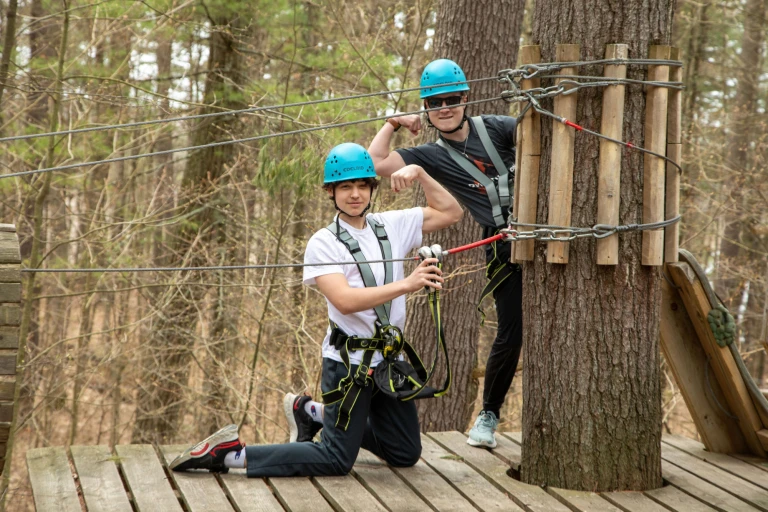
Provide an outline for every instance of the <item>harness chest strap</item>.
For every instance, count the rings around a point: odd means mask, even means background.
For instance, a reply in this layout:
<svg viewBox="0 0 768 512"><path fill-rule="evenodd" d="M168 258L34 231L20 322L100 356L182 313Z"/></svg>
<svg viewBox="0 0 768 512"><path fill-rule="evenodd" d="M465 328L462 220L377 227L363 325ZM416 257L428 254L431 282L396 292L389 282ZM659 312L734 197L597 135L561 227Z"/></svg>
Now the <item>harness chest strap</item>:
<svg viewBox="0 0 768 512"><path fill-rule="evenodd" d="M505 227L506 223L502 211L503 207L510 208L510 194L508 180L508 170L491 140L486 128L480 116L475 116L470 119L486 152L489 156L499 174L498 181L498 186L463 155L456 150L441 138L435 143L447 150L452 159L485 188L490 203L492 207L492 214L497 228Z"/></svg>

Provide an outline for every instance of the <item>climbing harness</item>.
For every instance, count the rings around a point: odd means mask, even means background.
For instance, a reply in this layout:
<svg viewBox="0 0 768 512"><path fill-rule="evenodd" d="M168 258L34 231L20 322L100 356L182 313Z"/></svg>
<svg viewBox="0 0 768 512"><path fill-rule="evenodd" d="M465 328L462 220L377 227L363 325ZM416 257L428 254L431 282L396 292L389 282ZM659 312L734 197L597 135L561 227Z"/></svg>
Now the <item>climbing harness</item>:
<svg viewBox="0 0 768 512"><path fill-rule="evenodd" d="M435 357L428 373L412 345L404 337L400 329L390 323L391 300L374 308L377 318L373 337L365 338L347 334L335 323L329 319L331 329L330 344L339 352L348 374L341 379L337 388L321 395L325 405L340 403L336 426L346 432L351 416L351 412L361 392L373 381L379 390L392 397L404 401L419 398L440 397L449 389L451 376L447 350L444 340L439 304L439 292L435 290L428 293L428 302L436 330L436 344ZM377 286L372 270L366 261L358 243L346 230L334 221L327 227L347 249L354 259L366 287ZM384 260L391 260L391 246L384 226L369 217L365 218L375 234ZM440 350L445 355L447 374L443 387L439 390L427 386L434 373ZM441 266L443 252L438 245L431 248L424 247L418 252L421 258L437 257ZM349 352L363 350L362 360L353 374ZM385 284L391 283L393 278L392 261L385 263ZM375 368L371 368L372 358L378 350L384 358ZM401 353L408 356L409 363L402 358Z"/></svg>

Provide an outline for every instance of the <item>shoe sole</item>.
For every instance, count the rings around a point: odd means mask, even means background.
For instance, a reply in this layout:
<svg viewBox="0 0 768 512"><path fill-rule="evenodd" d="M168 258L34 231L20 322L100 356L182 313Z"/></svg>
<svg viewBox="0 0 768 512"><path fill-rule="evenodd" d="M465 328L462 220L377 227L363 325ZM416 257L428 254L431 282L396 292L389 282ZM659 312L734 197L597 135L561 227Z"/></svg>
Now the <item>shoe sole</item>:
<svg viewBox="0 0 768 512"><path fill-rule="evenodd" d="M290 432L289 443L293 443L297 442L298 436L298 429L293 412L293 405L298 395L287 393L283 400L283 405L284 413L286 417Z"/></svg>
<svg viewBox="0 0 768 512"><path fill-rule="evenodd" d="M467 439L467 444L474 447L485 447L493 449L497 446L497 443L495 439L494 440L492 444L480 441L480 442L474 440L470 438Z"/></svg>
<svg viewBox="0 0 768 512"><path fill-rule="evenodd" d="M169 465L169 469L173 470L187 461L204 455L217 445L227 442L235 441L239 439L238 427L234 423L221 429L202 441L190 447L172 461ZM202 452L195 456L191 455L198 447L202 446L207 443Z"/></svg>

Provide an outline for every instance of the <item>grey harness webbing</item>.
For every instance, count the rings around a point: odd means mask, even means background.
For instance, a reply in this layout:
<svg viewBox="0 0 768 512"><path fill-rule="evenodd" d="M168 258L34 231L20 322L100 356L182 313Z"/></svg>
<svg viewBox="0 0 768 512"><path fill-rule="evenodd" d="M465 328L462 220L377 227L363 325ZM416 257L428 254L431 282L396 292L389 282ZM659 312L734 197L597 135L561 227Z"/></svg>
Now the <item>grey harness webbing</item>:
<svg viewBox="0 0 768 512"><path fill-rule="evenodd" d="M358 241L351 236L348 231L333 221L327 228L346 246L356 263L361 275L363 281L366 287L373 287L377 286L373 273L360 248ZM382 259L390 260L392 257L391 245L388 239L386 231L383 225L378 223L369 216L366 220L373 230L377 238L382 254ZM386 326L390 324L389 318L391 307L391 300L374 308L381 325ZM393 263L390 261L385 263L385 275L384 284L388 284L392 282L393 278Z"/></svg>
<svg viewBox="0 0 768 512"><path fill-rule="evenodd" d="M498 179L498 188L492 180L482 172L467 158L445 142L442 138L438 139L437 144L447 150L452 159L484 187L492 208L493 217L497 228L506 226L502 211L504 207L510 208L510 194L508 182L508 170L498 152L490 139L485 126L480 116L471 117L471 121L475 128L486 152L489 156L499 174Z"/></svg>

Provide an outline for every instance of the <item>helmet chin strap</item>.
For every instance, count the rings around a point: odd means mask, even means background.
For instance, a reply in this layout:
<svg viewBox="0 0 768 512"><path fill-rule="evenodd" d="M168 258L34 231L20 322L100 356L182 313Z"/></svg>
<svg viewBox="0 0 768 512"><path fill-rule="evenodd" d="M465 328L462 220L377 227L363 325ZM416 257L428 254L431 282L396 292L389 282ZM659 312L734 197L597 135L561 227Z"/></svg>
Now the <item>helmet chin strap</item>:
<svg viewBox="0 0 768 512"><path fill-rule="evenodd" d="M457 127L451 130L447 131L441 130L434 125L427 114L427 121L429 125L437 130L441 133L445 134L449 134L454 133L462 129L464 124L468 119L464 113L460 122Z"/></svg>

